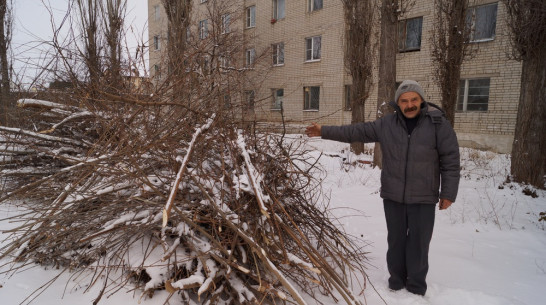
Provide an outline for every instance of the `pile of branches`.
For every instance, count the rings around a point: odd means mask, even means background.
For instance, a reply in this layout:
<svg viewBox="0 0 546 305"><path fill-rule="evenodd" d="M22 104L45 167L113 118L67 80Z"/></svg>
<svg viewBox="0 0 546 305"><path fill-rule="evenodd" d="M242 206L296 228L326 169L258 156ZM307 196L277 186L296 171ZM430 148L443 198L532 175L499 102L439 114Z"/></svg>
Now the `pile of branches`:
<svg viewBox="0 0 546 305"><path fill-rule="evenodd" d="M16 216L21 225L11 230L0 257L13 261L12 271L31 262L91 274L90 286L102 282L102 290L96 301L130 286L142 289L143 296L152 297L158 290L166 290L169 299L176 295L186 304L222 304L275 303L281 300L303 304L308 297L318 300L317 291L350 304L361 304L353 292L353 280L361 281L359 290L365 285L365 254L336 224L324 205L320 204L320 184L313 176L316 160L311 159L297 141L288 141L283 135L259 134L242 129L228 115L205 108L197 111L177 105L136 103L104 103L109 106L70 105L28 99L17 102L29 116L21 128L0 127L0 171L3 182L0 203L19 202L26 212Z"/></svg>

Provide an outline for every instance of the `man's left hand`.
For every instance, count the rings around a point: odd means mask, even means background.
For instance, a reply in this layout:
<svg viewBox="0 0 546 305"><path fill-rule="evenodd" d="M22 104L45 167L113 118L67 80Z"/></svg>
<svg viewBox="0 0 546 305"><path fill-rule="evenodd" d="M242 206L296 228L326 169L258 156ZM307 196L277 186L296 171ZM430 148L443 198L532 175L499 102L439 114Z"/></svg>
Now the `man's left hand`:
<svg viewBox="0 0 546 305"><path fill-rule="evenodd" d="M439 208L440 210L444 210L450 207L452 203L453 202L447 199L440 199Z"/></svg>

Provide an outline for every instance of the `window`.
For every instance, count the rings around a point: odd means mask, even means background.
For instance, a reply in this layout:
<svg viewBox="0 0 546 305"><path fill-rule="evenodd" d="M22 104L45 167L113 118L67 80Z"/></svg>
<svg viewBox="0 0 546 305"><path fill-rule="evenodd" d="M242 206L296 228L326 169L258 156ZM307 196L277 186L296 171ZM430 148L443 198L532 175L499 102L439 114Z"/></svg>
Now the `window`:
<svg viewBox="0 0 546 305"><path fill-rule="evenodd" d="M160 5L155 5L154 8L154 20L156 21L160 21L161 16L160 13Z"/></svg>
<svg viewBox="0 0 546 305"><path fill-rule="evenodd" d="M187 27L186 30L186 41L190 41L191 39L191 31L190 27Z"/></svg>
<svg viewBox="0 0 546 305"><path fill-rule="evenodd" d="M312 61L319 60L321 57L321 36L316 36L314 37L306 38L306 61Z"/></svg>
<svg viewBox="0 0 546 305"><path fill-rule="evenodd" d="M224 14L222 17L222 34L225 34L230 32L230 21L231 17L230 14Z"/></svg>
<svg viewBox="0 0 546 305"><path fill-rule="evenodd" d="M221 55L219 58L220 66L224 71L228 69L230 64L230 60L228 56L226 55Z"/></svg>
<svg viewBox="0 0 546 305"><path fill-rule="evenodd" d="M247 67L251 67L254 65L256 53L254 48L246 50L246 65Z"/></svg>
<svg viewBox="0 0 546 305"><path fill-rule="evenodd" d="M273 99L272 104L272 110L281 110L282 108L284 93L284 89L272 89L272 95Z"/></svg>
<svg viewBox="0 0 546 305"><path fill-rule="evenodd" d="M459 94L457 106L458 111L488 111L488 105L490 86L490 78L481 78L479 79L468 79L460 80L459 90Z"/></svg>
<svg viewBox="0 0 546 305"><path fill-rule="evenodd" d="M160 50L161 44L160 36L158 35L157 35L153 37L154 49L155 50Z"/></svg>
<svg viewBox="0 0 546 305"><path fill-rule="evenodd" d="M208 1L206 0L200 0L200 3L206 3Z"/></svg>
<svg viewBox="0 0 546 305"><path fill-rule="evenodd" d="M280 42L282 43L273 44L272 47L273 65L276 66L280 65L284 65L284 43Z"/></svg>
<svg viewBox="0 0 546 305"><path fill-rule="evenodd" d="M154 74L156 78L161 78L161 68L159 64L155 64L154 67Z"/></svg>
<svg viewBox="0 0 546 305"><path fill-rule="evenodd" d="M251 6L246 8L246 27L249 28L255 27L256 18L255 17L256 10L256 6Z"/></svg>
<svg viewBox="0 0 546 305"><path fill-rule="evenodd" d="M316 86L312 86L314 87L304 87L304 110L319 110L320 91L320 87Z"/></svg>
<svg viewBox="0 0 546 305"><path fill-rule="evenodd" d="M351 95L352 85L345 85L344 89L344 110L348 111L352 109L351 102Z"/></svg>
<svg viewBox="0 0 546 305"><path fill-rule="evenodd" d="M285 16L285 0L273 0L273 19L277 20L279 19L283 19Z"/></svg>
<svg viewBox="0 0 546 305"><path fill-rule="evenodd" d="M467 25L470 29L470 41L476 42L479 41L485 41L494 39L495 35L496 24L497 10L497 3L493 3L493 4L471 7L468 9L466 19Z"/></svg>
<svg viewBox="0 0 546 305"><path fill-rule="evenodd" d="M255 91L253 90L249 91L246 91L246 105L249 111L254 109L255 99Z"/></svg>
<svg viewBox="0 0 546 305"><path fill-rule="evenodd" d="M409 19L401 20L398 24L398 47L400 52L420 50L421 45L422 27L423 18L421 17Z"/></svg>
<svg viewBox="0 0 546 305"><path fill-rule="evenodd" d="M202 20L200 21L199 22L199 38L201 39L205 39L208 35L208 20Z"/></svg>
<svg viewBox="0 0 546 305"><path fill-rule="evenodd" d="M229 109L231 106L231 97L229 93L230 92L225 92L223 96L223 101L224 109Z"/></svg>
<svg viewBox="0 0 546 305"><path fill-rule="evenodd" d="M308 11L310 12L322 9L323 7L323 0L308 0Z"/></svg>

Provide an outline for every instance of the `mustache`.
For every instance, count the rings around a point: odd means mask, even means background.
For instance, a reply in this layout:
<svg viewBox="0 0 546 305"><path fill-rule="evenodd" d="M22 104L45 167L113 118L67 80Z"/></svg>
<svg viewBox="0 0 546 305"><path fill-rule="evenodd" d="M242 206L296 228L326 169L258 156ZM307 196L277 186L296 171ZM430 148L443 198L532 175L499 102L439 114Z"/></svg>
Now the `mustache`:
<svg viewBox="0 0 546 305"><path fill-rule="evenodd" d="M411 107L404 109L404 113L405 113L417 110L418 108L416 106L412 106L414 107Z"/></svg>

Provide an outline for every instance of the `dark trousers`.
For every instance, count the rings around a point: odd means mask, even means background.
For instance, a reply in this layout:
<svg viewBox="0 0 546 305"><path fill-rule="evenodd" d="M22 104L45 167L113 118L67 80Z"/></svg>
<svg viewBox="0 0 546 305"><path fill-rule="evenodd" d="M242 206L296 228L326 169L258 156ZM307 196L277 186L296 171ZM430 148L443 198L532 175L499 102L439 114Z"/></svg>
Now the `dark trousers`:
<svg viewBox="0 0 546 305"><path fill-rule="evenodd" d="M405 288L412 293L424 295L428 286L425 281L428 270L428 259L429 245L432 237L435 215L435 204L404 204L384 199L384 207L388 233L387 242L388 240L387 264L390 275L389 282L389 287L394 290Z"/></svg>

